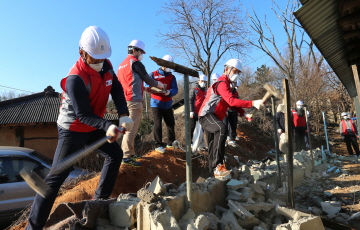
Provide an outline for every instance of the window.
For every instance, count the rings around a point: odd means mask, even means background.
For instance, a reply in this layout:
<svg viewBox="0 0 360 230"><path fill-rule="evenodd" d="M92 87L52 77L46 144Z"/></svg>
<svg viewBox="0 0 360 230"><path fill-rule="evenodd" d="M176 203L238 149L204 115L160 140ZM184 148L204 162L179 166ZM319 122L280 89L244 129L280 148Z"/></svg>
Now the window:
<svg viewBox="0 0 360 230"><path fill-rule="evenodd" d="M33 170L42 176L46 175L49 171L48 169L38 162L26 157L18 157L14 158L8 157L4 157L0 158L0 184L3 183L7 183L20 182L24 179L20 176L20 172L22 168L26 167L32 170Z"/></svg>

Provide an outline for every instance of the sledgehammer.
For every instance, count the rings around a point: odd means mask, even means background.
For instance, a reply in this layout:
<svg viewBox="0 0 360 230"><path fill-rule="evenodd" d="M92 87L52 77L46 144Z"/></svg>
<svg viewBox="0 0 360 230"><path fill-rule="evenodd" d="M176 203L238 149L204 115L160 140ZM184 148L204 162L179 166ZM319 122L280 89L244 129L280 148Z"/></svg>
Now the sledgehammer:
<svg viewBox="0 0 360 230"><path fill-rule="evenodd" d="M266 83L263 87L267 90L266 94L264 95L262 99L262 103L264 103L267 99L268 101L269 97L273 96L278 97L281 95L279 91L274 87ZM252 111L247 117L251 119L258 110L256 109Z"/></svg>
<svg viewBox="0 0 360 230"><path fill-rule="evenodd" d="M94 151L102 145L108 140L112 138L111 136L107 136L102 138L88 146L66 157L59 163L52 167L48 175L60 173L74 165L78 161L87 155ZM49 187L44 180L38 173L31 169L24 167L20 172L21 176L30 187L41 196L45 198L47 195L50 188ZM119 127L119 131L123 133L126 129L122 127Z"/></svg>

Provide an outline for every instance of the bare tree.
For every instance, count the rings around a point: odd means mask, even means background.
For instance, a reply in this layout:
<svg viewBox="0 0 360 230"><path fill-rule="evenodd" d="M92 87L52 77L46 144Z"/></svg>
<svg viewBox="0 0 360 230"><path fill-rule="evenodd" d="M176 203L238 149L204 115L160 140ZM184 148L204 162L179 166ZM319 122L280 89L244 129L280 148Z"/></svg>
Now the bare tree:
<svg viewBox="0 0 360 230"><path fill-rule="evenodd" d="M234 0L194 0L190 1L182 0L170 0L170 2L165 4L161 12L167 15L169 19L164 22L168 25L168 31L159 33L163 39L160 44L170 49L172 53L186 60L188 64L198 71L200 71L209 77L220 60L228 53L234 52L235 57L243 55L248 44L243 38L247 37L249 32L246 28L245 20L241 16L241 5Z"/></svg>

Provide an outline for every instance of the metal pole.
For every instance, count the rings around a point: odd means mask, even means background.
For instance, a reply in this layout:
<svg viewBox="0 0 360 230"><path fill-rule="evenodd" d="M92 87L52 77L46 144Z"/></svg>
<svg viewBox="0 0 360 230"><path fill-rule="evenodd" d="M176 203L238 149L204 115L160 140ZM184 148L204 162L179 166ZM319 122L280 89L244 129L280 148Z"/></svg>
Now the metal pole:
<svg viewBox="0 0 360 230"><path fill-rule="evenodd" d="M190 112L189 91L189 76L188 74L184 74L184 95L185 115L185 123L186 143L186 178L187 192L188 204L188 208L191 208L192 200L191 194L192 188L192 175L191 148L191 144L190 123Z"/></svg>
<svg viewBox="0 0 360 230"><path fill-rule="evenodd" d="M310 151L310 153L312 164L313 169L314 167L314 160L312 148L311 138L310 131L309 123L307 113L307 109L308 108L304 107L305 115L306 123L308 134L308 139Z"/></svg>
<svg viewBox="0 0 360 230"><path fill-rule="evenodd" d="M324 129L326 140L328 154L330 154L329 142L328 137L326 122L326 118L325 113L323 110L322 112L324 124Z"/></svg>
<svg viewBox="0 0 360 230"><path fill-rule="evenodd" d="M279 144L277 128L276 123L276 116L275 107L274 96L271 96L272 110L273 119L274 135L275 146L276 154L277 172L277 186L278 188L282 187L281 178L281 170L279 156L280 158L279 147L278 142Z"/></svg>
<svg viewBox="0 0 360 230"><path fill-rule="evenodd" d="M293 130L291 117L290 104L290 95L288 81L287 79L282 79L282 81L284 89L284 103L286 108L285 111L285 130L286 138L288 146L288 152L287 156L288 168L289 173L288 176L288 197L289 203L291 208L294 208L294 197L293 176L293 151L292 134Z"/></svg>

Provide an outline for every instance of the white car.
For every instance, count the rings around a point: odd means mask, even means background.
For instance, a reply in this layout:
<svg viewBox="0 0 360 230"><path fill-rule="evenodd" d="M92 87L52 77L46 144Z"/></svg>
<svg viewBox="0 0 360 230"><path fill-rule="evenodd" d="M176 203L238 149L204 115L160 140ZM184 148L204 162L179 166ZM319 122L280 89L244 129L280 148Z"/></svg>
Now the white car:
<svg viewBox="0 0 360 230"><path fill-rule="evenodd" d="M23 167L28 167L31 169L36 169L36 171L43 172L43 176L47 175L51 167L51 161L34 150L26 148L7 146L0 146L0 223L7 222L15 217L15 214L19 213L23 209L32 203L36 194L34 190L32 190L22 178L19 173ZM78 177L82 174L87 174L87 172L79 168L75 168L70 174L67 180Z"/></svg>

